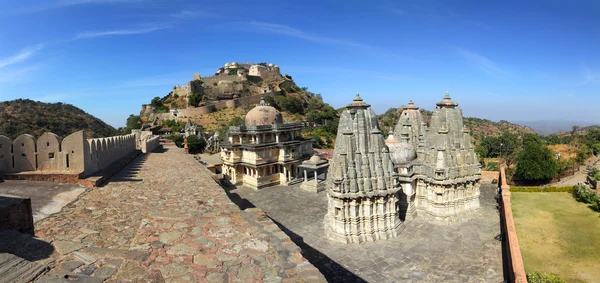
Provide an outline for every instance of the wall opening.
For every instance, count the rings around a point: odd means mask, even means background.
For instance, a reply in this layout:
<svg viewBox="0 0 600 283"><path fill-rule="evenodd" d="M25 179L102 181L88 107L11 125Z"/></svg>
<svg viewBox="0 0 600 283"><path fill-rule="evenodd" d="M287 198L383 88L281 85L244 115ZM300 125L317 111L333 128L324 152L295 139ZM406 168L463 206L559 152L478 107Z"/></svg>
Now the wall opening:
<svg viewBox="0 0 600 283"><path fill-rule="evenodd" d="M48 154L48 158L50 159L54 159L54 154L55 153L51 152L49 153Z"/></svg>
<svg viewBox="0 0 600 283"><path fill-rule="evenodd" d="M66 168L69 168L69 154L67 154L65 155L66 159Z"/></svg>

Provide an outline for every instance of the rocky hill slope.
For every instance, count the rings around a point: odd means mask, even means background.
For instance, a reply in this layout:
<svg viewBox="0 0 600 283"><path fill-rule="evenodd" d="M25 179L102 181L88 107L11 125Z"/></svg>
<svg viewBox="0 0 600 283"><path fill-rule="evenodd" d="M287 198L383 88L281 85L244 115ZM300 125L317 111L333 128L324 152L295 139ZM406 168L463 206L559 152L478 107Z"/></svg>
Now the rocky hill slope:
<svg viewBox="0 0 600 283"><path fill-rule="evenodd" d="M104 137L116 135L118 133L116 129L97 118L70 104L56 103L48 103L38 102L26 99L19 99L10 101L0 102L0 134L4 135L12 139L17 137L22 134L30 134L37 137L46 132L52 132L62 137L64 137L76 131L85 130L90 137Z"/></svg>

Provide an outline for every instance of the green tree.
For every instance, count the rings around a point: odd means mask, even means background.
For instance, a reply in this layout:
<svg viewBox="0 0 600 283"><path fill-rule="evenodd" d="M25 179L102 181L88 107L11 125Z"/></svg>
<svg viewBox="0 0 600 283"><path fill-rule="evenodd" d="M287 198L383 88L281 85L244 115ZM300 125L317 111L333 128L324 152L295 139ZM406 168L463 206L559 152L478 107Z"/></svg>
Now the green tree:
<svg viewBox="0 0 600 283"><path fill-rule="evenodd" d="M137 116L132 114L127 118L126 125L126 126L124 130L124 134L130 134L133 129L140 129L142 125L140 116Z"/></svg>
<svg viewBox="0 0 600 283"><path fill-rule="evenodd" d="M204 138L200 138L194 135L192 135L187 137L188 143L188 148L190 153L199 153L203 152L206 146L206 142Z"/></svg>
<svg viewBox="0 0 600 283"><path fill-rule="evenodd" d="M243 126L245 123L244 119L240 118L242 117L235 116L237 117L234 117L229 121L228 126Z"/></svg>
<svg viewBox="0 0 600 283"><path fill-rule="evenodd" d="M198 107L204 96L202 93L196 92L188 96L188 104L191 106Z"/></svg>
<svg viewBox="0 0 600 283"><path fill-rule="evenodd" d="M163 106L163 103L160 97L157 96L155 97L151 100L151 105L156 108L159 108Z"/></svg>
<svg viewBox="0 0 600 283"><path fill-rule="evenodd" d="M547 182L557 176L558 172L558 164L553 152L544 145L542 140L536 135L530 134L525 136L523 141L524 147L523 151L519 154L516 171L516 177L525 181L540 182Z"/></svg>

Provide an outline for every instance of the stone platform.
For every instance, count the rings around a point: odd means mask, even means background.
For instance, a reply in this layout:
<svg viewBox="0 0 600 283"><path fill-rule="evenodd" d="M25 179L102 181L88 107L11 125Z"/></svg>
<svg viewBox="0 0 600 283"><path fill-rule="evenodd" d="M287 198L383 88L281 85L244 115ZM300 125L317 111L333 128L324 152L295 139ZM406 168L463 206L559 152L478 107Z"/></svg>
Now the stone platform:
<svg viewBox="0 0 600 283"><path fill-rule="evenodd" d="M256 191L246 188L233 188L229 192L241 207L259 207L278 223L283 230L302 248L306 258L325 275L328 281L341 282L401 282L503 282L502 250L500 242L494 239L500 232L500 224L495 201L496 185L482 183L480 200L481 206L469 220L455 225L438 225L429 223L420 217L411 222L407 222L404 229L397 238L382 241L359 244L342 244L328 240L325 235L323 218L327 211L327 192L313 193L304 191L297 185L286 187L279 186L266 188Z"/></svg>
<svg viewBox="0 0 600 283"><path fill-rule="evenodd" d="M54 249L45 261L50 263L51 270L42 276L38 282L171 282L323 282L325 278L300 253L298 246L258 209L242 211L228 198L224 190L217 185L206 168L178 148L167 148L159 153L142 154L120 172L111 178L105 186L89 190L60 212L37 223L35 229L39 240L50 244Z"/></svg>

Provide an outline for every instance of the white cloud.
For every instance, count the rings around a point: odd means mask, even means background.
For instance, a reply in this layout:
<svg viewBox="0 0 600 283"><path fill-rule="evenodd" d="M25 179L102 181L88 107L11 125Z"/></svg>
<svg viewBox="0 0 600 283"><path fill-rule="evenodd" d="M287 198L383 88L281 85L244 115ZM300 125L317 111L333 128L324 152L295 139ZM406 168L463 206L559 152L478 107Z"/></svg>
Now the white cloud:
<svg viewBox="0 0 600 283"><path fill-rule="evenodd" d="M0 68L1 68L27 60L43 48L43 45L39 45L33 48L27 48L20 51L20 52L13 56L7 58L1 59L0 60Z"/></svg>
<svg viewBox="0 0 600 283"><path fill-rule="evenodd" d="M594 71L587 67L585 67L584 70L583 74L583 78L579 83L578 81L577 85L585 85L594 84L600 82L600 73Z"/></svg>
<svg viewBox="0 0 600 283"><path fill-rule="evenodd" d="M455 47L454 50L467 60L468 63L479 69L489 75L493 76L504 75L509 74L507 72L498 66L498 65L488 58L482 55L466 49Z"/></svg>
<svg viewBox="0 0 600 283"><path fill-rule="evenodd" d="M169 16L176 18L185 18L204 17L208 17L212 16L212 15L204 11L188 10L181 10L181 11L174 13L170 14Z"/></svg>
<svg viewBox="0 0 600 283"><path fill-rule="evenodd" d="M323 44L337 45L342 46L355 48L372 54L376 54L403 60L415 60L412 57L396 54L387 50L367 44L365 44L351 40L329 37L310 33L285 25L272 23L253 21L248 22L232 22L227 25L235 28L240 27L240 30L248 32L249 31L256 31L282 35Z"/></svg>
<svg viewBox="0 0 600 283"><path fill-rule="evenodd" d="M78 34L73 40L92 38L107 36L120 35L131 35L149 33L160 30L168 28L168 26L153 26L153 27L134 29L120 29L116 30L96 31L91 31Z"/></svg>
<svg viewBox="0 0 600 283"><path fill-rule="evenodd" d="M61 0L57 2L58 7L59 6L69 6L85 4L108 4L127 3L132 3L141 2L145 0Z"/></svg>

